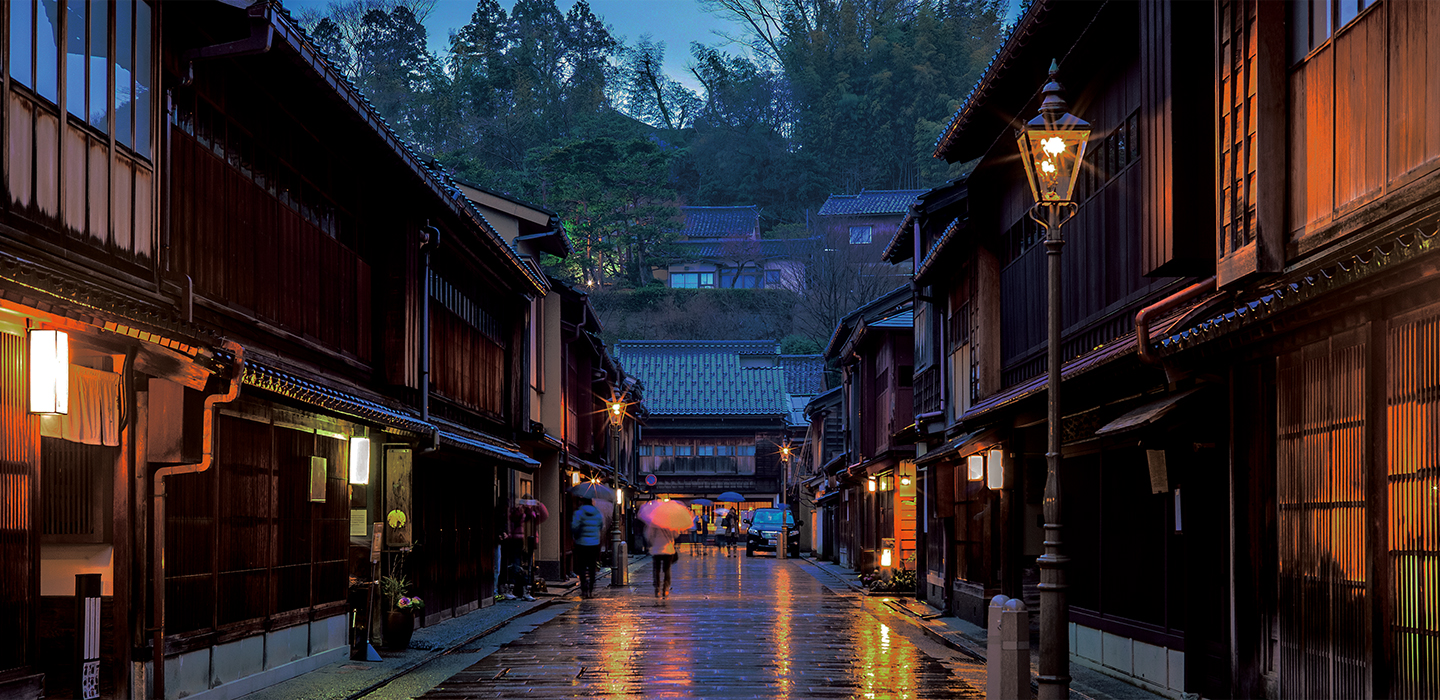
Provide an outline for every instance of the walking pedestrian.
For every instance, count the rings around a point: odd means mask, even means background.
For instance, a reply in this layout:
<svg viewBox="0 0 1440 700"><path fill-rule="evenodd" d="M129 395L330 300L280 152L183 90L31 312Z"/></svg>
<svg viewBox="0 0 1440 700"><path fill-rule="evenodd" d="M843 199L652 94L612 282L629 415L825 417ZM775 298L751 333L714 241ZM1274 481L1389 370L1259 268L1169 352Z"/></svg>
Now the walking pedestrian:
<svg viewBox="0 0 1440 700"><path fill-rule="evenodd" d="M651 554L655 594L657 598L668 598L671 585L671 565L679 558L675 541L679 533L673 530L646 525L645 534Z"/></svg>
<svg viewBox="0 0 1440 700"><path fill-rule="evenodd" d="M726 515L721 523L725 533L725 542L727 549L727 556L732 556L736 555L736 547L738 543L739 535L739 517L736 509L731 509Z"/></svg>
<svg viewBox="0 0 1440 700"><path fill-rule="evenodd" d="M586 599L594 597L594 593L604 516L593 504L592 499L582 499L583 503L572 516L571 526L580 572L581 596Z"/></svg>

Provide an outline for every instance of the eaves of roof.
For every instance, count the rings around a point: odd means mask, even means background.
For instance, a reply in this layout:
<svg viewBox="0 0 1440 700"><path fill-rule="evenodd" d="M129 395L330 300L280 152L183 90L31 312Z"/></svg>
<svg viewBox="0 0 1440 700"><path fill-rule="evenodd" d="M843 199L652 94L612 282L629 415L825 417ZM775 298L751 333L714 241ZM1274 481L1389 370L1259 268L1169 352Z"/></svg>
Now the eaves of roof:
<svg viewBox="0 0 1440 700"><path fill-rule="evenodd" d="M910 284L906 283L858 307L840 320L833 332L824 352L826 358L836 357L844 342L842 336L849 336L847 330L852 328L851 322L870 312L876 311L890 305L896 306L911 300Z"/></svg>
<svg viewBox="0 0 1440 700"><path fill-rule="evenodd" d="M937 261L950 246L952 242L960 236L967 228L965 220L955 219L947 227L940 237L927 253L918 266L914 275L915 285L925 285L931 273L936 269Z"/></svg>
<svg viewBox="0 0 1440 700"><path fill-rule="evenodd" d="M937 139L933 156L951 163L970 160L983 154L1024 105L1039 92L1047 65L1054 59L1065 60L1059 52L1068 50L1089 25L1087 18L1092 18L1107 0L1032 0L991 59L979 80L967 95L945 129ZM1024 85L1011 85L1016 80L1026 81Z"/></svg>
<svg viewBox="0 0 1440 700"><path fill-rule="evenodd" d="M545 281L521 261L517 253L494 229L471 201L450 182L448 176L426 165L424 161L394 130L356 86L343 76L314 44L286 9L276 1L266 0L264 15L276 32L356 114L363 121L371 127L402 161L455 215L475 228L491 250L500 256L514 281L522 281L528 285L530 294L543 293L546 288Z"/></svg>
<svg viewBox="0 0 1440 700"><path fill-rule="evenodd" d="M1394 235L1359 252L1309 271L1297 273L1273 285L1250 294L1248 299L1224 312L1166 335L1157 334L1156 354L1163 357L1171 355L1254 325L1323 294L1337 290L1424 255L1437 253L1440 229L1428 231L1416 230Z"/></svg>
<svg viewBox="0 0 1440 700"><path fill-rule="evenodd" d="M915 214L913 206L905 215L897 227L895 235L891 239L881 256L882 261L890 263L897 264L910 258L913 254L910 249L913 245Z"/></svg>

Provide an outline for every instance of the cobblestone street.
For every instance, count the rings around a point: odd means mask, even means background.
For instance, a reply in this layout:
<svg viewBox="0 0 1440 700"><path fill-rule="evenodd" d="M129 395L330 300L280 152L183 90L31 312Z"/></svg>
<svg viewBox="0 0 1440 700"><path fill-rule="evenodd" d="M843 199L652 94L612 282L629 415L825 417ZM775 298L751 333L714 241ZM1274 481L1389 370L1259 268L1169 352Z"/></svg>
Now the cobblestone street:
<svg viewBox="0 0 1440 700"><path fill-rule="evenodd" d="M597 598L578 601L550 620L456 674L423 697L434 699L538 697L543 698L642 695L648 697L962 698L983 696L984 665L920 635L875 600L829 590L820 580L830 576L807 563L763 557L683 554L673 568L673 589L667 600L654 597L649 564L633 572L631 587L607 589L602 578Z"/></svg>

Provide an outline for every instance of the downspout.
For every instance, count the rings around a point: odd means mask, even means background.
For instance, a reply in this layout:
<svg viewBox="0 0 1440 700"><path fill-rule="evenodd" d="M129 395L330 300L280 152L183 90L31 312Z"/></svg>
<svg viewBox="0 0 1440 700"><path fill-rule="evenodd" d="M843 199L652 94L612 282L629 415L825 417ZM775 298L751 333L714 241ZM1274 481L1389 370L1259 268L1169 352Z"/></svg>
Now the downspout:
<svg viewBox="0 0 1440 700"><path fill-rule="evenodd" d="M1212 276L1179 291L1154 304L1142 308L1135 317L1135 324L1139 359L1145 364L1160 365L1161 361L1154 353L1150 337L1150 325L1160 314L1168 312L1183 303L1216 289L1216 277Z"/></svg>
<svg viewBox="0 0 1440 700"><path fill-rule="evenodd" d="M222 345L233 355L229 387L225 394L214 394L206 397L202 414L201 457L199 462L161 467L154 472L152 490L153 554L153 601L154 619L153 642L153 697L162 700L165 696L165 662L164 658L165 598L166 478L173 475L204 472L211 466L214 454L214 421L218 404L233 402L238 397L244 378L244 347L227 339Z"/></svg>
<svg viewBox="0 0 1440 700"><path fill-rule="evenodd" d="M431 326L430 301L432 284L431 253L439 248L441 235L438 228L427 225L420 230L422 273L423 286L421 296L421 347L420 352L421 368L421 421L430 424L431 360ZM437 426L432 434L431 445L421 450L422 454L438 450L439 431Z"/></svg>

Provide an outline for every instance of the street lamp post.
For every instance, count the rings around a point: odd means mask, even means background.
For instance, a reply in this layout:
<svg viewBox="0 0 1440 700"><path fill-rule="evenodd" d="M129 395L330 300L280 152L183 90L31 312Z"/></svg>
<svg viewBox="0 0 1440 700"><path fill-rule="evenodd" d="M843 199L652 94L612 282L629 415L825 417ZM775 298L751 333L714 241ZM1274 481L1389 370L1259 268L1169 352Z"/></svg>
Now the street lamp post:
<svg viewBox="0 0 1440 700"><path fill-rule="evenodd" d="M782 506L788 506L789 467L792 454L792 449L788 441L780 447L780 454L782 469L780 489L780 497ZM786 513L790 508L782 508L780 515L780 524L777 542L777 558L783 559L788 557L788 529L786 525Z"/></svg>
<svg viewBox="0 0 1440 700"><path fill-rule="evenodd" d="M613 485L615 497L611 532L613 561L612 562L611 587L620 587L628 584L628 548L624 540L620 525L622 492L619 478L620 444L620 433L625 414L623 401L613 400L607 403L607 417L611 426Z"/></svg>
<svg viewBox="0 0 1440 700"><path fill-rule="evenodd" d="M1043 98L1038 116L1025 124L1017 137L1028 184L1036 203L1029 216L1044 228L1048 273L1048 310L1047 471L1043 510L1045 521L1044 553L1038 560L1042 578L1038 586L1041 597L1040 623L1039 700L1066 700L1069 691L1068 588L1064 577L1069 558L1062 554L1061 489L1059 478L1062 445L1060 405L1061 364L1061 250L1064 244L1060 231L1062 225L1075 215L1074 186L1090 133L1090 125L1066 111L1068 106L1060 94L1062 89L1057 79L1058 65L1052 61L1047 82L1042 89Z"/></svg>

